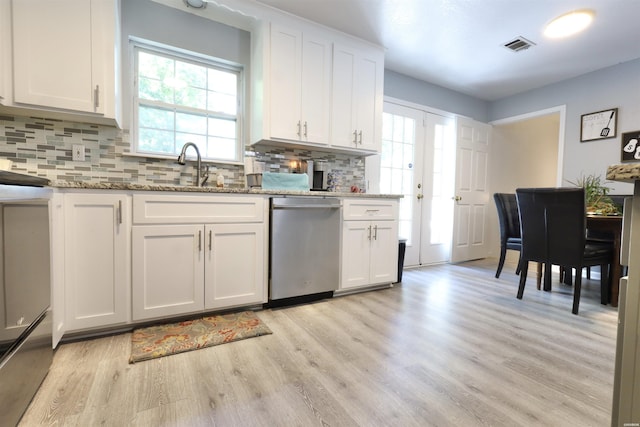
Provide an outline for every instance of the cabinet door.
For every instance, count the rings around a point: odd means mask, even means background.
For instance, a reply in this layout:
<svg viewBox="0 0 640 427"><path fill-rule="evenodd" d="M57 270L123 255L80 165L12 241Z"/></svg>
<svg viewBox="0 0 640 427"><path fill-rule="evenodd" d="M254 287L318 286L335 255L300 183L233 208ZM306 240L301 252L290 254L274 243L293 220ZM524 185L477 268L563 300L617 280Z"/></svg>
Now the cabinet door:
<svg viewBox="0 0 640 427"><path fill-rule="evenodd" d="M65 231L65 289L66 331L105 326L127 322L129 310L129 265L128 234L129 230L128 199L125 195L93 194L65 194L64 199Z"/></svg>
<svg viewBox="0 0 640 427"><path fill-rule="evenodd" d="M341 277L340 289L344 289L360 286L364 286L369 284L371 229L369 221L343 221Z"/></svg>
<svg viewBox="0 0 640 427"><path fill-rule="evenodd" d="M11 19L11 3L5 0L0 2L0 105L10 105L11 101L11 84L12 86L11 72L12 54L11 50L12 46Z"/></svg>
<svg viewBox="0 0 640 427"><path fill-rule="evenodd" d="M355 115L357 119L358 141L358 147L365 150L380 151L381 147L382 112L383 102L383 59L371 53L360 55L357 59L356 65L355 94Z"/></svg>
<svg viewBox="0 0 640 427"><path fill-rule="evenodd" d="M331 43L323 38L305 33L303 37L302 49L301 104L301 113L302 127L300 139L306 142L329 144L330 119L331 71Z"/></svg>
<svg viewBox="0 0 640 427"><path fill-rule="evenodd" d="M13 101L16 105L42 107L97 114L118 121L121 113L115 96L119 91L117 87L120 78L118 69L119 25L118 3L114 0L12 0L13 44Z"/></svg>
<svg viewBox="0 0 640 427"><path fill-rule="evenodd" d="M206 235L205 304L205 309L211 309L253 304L259 304L266 302L265 257L265 224L217 224L205 226Z"/></svg>
<svg viewBox="0 0 640 427"><path fill-rule="evenodd" d="M398 251L398 234L397 221L376 221L371 223L372 227L371 249L370 270L370 284L389 283L397 282Z"/></svg>
<svg viewBox="0 0 640 427"><path fill-rule="evenodd" d="M354 50L342 45L335 44L333 54L332 106L331 141L332 145L341 147L358 148L357 140L355 98L354 82L356 74L356 53Z"/></svg>
<svg viewBox="0 0 640 427"><path fill-rule="evenodd" d="M165 226L140 226L132 227L132 304L134 321L189 313L204 310L204 260L205 254L204 227L197 225L167 225Z"/></svg>
<svg viewBox="0 0 640 427"><path fill-rule="evenodd" d="M14 70L14 99L16 103L21 103L84 111L94 112L92 70L93 64L91 28L91 2L83 0L13 0Z"/></svg>
<svg viewBox="0 0 640 427"><path fill-rule="evenodd" d="M270 120L270 134L272 138L299 140L301 133L301 79L302 73L301 69L302 63L302 33L272 24L271 28L270 49L270 104L269 108Z"/></svg>
<svg viewBox="0 0 640 427"><path fill-rule="evenodd" d="M347 46L335 44L333 55L332 126L331 145L364 150L380 151L383 92L383 54L367 50L358 50Z"/></svg>

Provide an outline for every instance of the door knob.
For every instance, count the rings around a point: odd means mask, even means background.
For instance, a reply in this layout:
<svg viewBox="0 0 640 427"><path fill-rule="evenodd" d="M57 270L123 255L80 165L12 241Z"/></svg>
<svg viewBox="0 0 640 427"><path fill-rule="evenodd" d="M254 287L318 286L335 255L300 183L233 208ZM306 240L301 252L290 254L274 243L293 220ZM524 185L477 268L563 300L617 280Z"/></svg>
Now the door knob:
<svg viewBox="0 0 640 427"><path fill-rule="evenodd" d="M452 197L452 201L453 200L457 202L462 200L462 197L460 196L456 196Z"/></svg>
<svg viewBox="0 0 640 427"><path fill-rule="evenodd" d="M424 197L423 194L419 193L418 195L417 193L417 197L419 200L423 198Z"/></svg>

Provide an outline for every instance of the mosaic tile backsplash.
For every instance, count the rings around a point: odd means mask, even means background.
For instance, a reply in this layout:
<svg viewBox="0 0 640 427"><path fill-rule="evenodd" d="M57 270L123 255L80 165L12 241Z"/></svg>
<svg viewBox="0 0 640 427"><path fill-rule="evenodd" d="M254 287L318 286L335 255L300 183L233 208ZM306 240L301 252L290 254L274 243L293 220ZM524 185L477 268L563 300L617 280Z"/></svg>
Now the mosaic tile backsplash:
<svg viewBox="0 0 640 427"><path fill-rule="evenodd" d="M129 133L113 127L40 118L0 114L0 158L7 158L13 161L12 171L40 176L56 181L78 181L96 183L104 182L167 185L193 185L195 174L193 161L181 166L175 160L144 157L130 154ZM291 161L326 160L330 171L342 177L342 185L347 186L352 184L361 185L364 175L364 158L340 154L286 148L262 147L251 149L246 153L265 163L267 171L289 173ZM226 187L245 187L244 170L243 165L204 163L210 165L211 182L220 173L224 174ZM85 161L73 161L72 150L74 144L85 145Z"/></svg>

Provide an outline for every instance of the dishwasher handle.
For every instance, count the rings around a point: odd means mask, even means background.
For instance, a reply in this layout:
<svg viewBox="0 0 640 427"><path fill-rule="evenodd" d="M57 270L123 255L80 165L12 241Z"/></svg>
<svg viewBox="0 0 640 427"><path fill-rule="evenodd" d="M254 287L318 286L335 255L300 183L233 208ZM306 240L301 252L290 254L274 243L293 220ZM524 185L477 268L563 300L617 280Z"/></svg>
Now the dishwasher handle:
<svg viewBox="0 0 640 427"><path fill-rule="evenodd" d="M342 206L338 205L306 205L302 204L300 205L274 205L273 204L272 209L338 209Z"/></svg>

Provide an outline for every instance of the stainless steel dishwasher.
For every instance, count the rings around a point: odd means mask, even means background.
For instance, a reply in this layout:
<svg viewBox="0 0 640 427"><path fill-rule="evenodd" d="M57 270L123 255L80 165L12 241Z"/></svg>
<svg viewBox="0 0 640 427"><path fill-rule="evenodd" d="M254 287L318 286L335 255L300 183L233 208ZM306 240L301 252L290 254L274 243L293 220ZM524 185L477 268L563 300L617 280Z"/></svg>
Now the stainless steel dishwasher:
<svg viewBox="0 0 640 427"><path fill-rule="evenodd" d="M314 299L332 296L333 291L338 289L339 279L340 224L341 199L331 197L285 197L271 197L270 212L270 280L269 297L270 301L279 300Z"/></svg>

